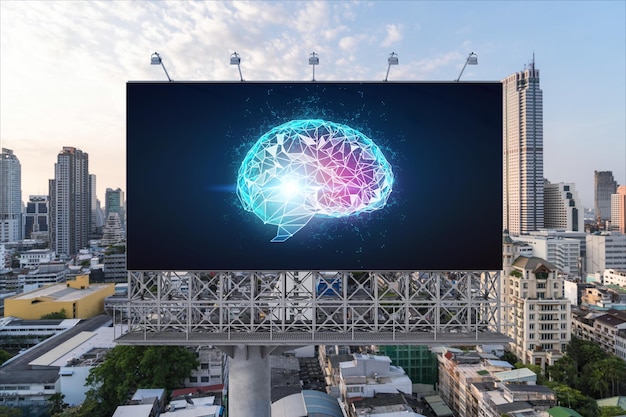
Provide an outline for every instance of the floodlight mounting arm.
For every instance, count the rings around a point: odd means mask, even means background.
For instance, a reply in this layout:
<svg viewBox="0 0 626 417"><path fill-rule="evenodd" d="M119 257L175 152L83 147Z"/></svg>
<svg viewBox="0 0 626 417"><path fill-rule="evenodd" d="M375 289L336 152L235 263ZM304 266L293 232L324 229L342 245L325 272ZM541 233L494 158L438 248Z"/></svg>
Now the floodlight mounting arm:
<svg viewBox="0 0 626 417"><path fill-rule="evenodd" d="M237 65L239 71L240 79L241 82L244 82L240 65L241 60L240 56L237 52L233 52L233 54L231 54L230 60L230 64L233 65Z"/></svg>
<svg viewBox="0 0 626 417"><path fill-rule="evenodd" d="M158 52L154 52L151 57L151 64L154 65L161 65L167 77L169 82L173 81L170 77L162 61L162 59Z"/></svg>
<svg viewBox="0 0 626 417"><path fill-rule="evenodd" d="M391 65L398 65L398 55L394 52L393 52L389 55L388 60L388 67L385 78L383 81L386 82L388 81L388 77Z"/></svg>
<svg viewBox="0 0 626 417"><path fill-rule="evenodd" d="M316 81L315 78L315 66L318 65L319 65L319 55L314 52L312 52L309 57L309 64L312 65L313 69L312 70L312 81Z"/></svg>
<svg viewBox="0 0 626 417"><path fill-rule="evenodd" d="M471 52L468 56L464 65L458 77L458 78L454 81L459 82L462 75L467 65L478 65L477 56L478 55L473 52Z"/></svg>

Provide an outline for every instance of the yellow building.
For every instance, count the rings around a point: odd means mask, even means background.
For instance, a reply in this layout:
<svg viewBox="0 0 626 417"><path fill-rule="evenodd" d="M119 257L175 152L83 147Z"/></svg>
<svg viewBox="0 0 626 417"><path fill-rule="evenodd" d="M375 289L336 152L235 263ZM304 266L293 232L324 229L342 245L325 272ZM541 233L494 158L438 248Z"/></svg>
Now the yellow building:
<svg viewBox="0 0 626 417"><path fill-rule="evenodd" d="M115 288L114 284L89 284L89 275L82 275L71 281L47 286L30 292L9 297L5 301L5 316L11 316L26 319L39 319L44 315L65 310L66 318L74 318L85 319L93 317L104 312L104 302L105 298L114 294Z"/></svg>

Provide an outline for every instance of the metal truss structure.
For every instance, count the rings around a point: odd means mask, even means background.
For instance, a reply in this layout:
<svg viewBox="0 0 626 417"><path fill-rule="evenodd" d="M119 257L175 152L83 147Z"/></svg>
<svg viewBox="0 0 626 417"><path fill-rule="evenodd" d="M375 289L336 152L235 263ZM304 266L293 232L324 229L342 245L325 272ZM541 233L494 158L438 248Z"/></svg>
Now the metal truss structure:
<svg viewBox="0 0 626 417"><path fill-rule="evenodd" d="M106 303L115 320L128 324L129 332L117 339L121 344L168 345L206 345L227 346L240 345L273 346L323 344L363 345L374 344L470 345L508 342L501 324L500 272L216 272L129 272L129 292L124 299Z"/></svg>

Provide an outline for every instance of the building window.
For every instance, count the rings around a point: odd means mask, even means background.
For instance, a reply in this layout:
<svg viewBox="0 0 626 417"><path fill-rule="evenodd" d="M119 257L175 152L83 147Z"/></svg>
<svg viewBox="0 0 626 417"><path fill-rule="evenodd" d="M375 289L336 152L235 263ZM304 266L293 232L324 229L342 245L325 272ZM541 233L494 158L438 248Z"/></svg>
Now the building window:
<svg viewBox="0 0 626 417"><path fill-rule="evenodd" d="M189 382L192 383L197 383L197 376L190 376L189 378Z"/></svg>
<svg viewBox="0 0 626 417"><path fill-rule="evenodd" d="M207 363L201 363L201 369L209 369L209 364Z"/></svg>
<svg viewBox="0 0 626 417"><path fill-rule="evenodd" d="M201 382L204 383L208 383L210 379L208 376L202 376L201 378Z"/></svg>

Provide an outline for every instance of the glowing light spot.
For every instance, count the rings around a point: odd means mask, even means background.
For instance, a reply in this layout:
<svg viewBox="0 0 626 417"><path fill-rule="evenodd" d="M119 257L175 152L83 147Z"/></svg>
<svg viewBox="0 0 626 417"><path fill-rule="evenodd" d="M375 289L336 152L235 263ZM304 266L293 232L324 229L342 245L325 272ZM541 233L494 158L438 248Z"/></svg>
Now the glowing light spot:
<svg viewBox="0 0 626 417"><path fill-rule="evenodd" d="M277 235L271 242L284 242L306 225L314 215L330 217L343 217L380 209L385 206L392 189L394 179L391 167L378 147L373 141L360 132L345 125L317 119L307 120L294 120L273 128L262 136L248 152L239 169L237 183L237 194L244 208L254 213L266 224L278 225Z"/></svg>

